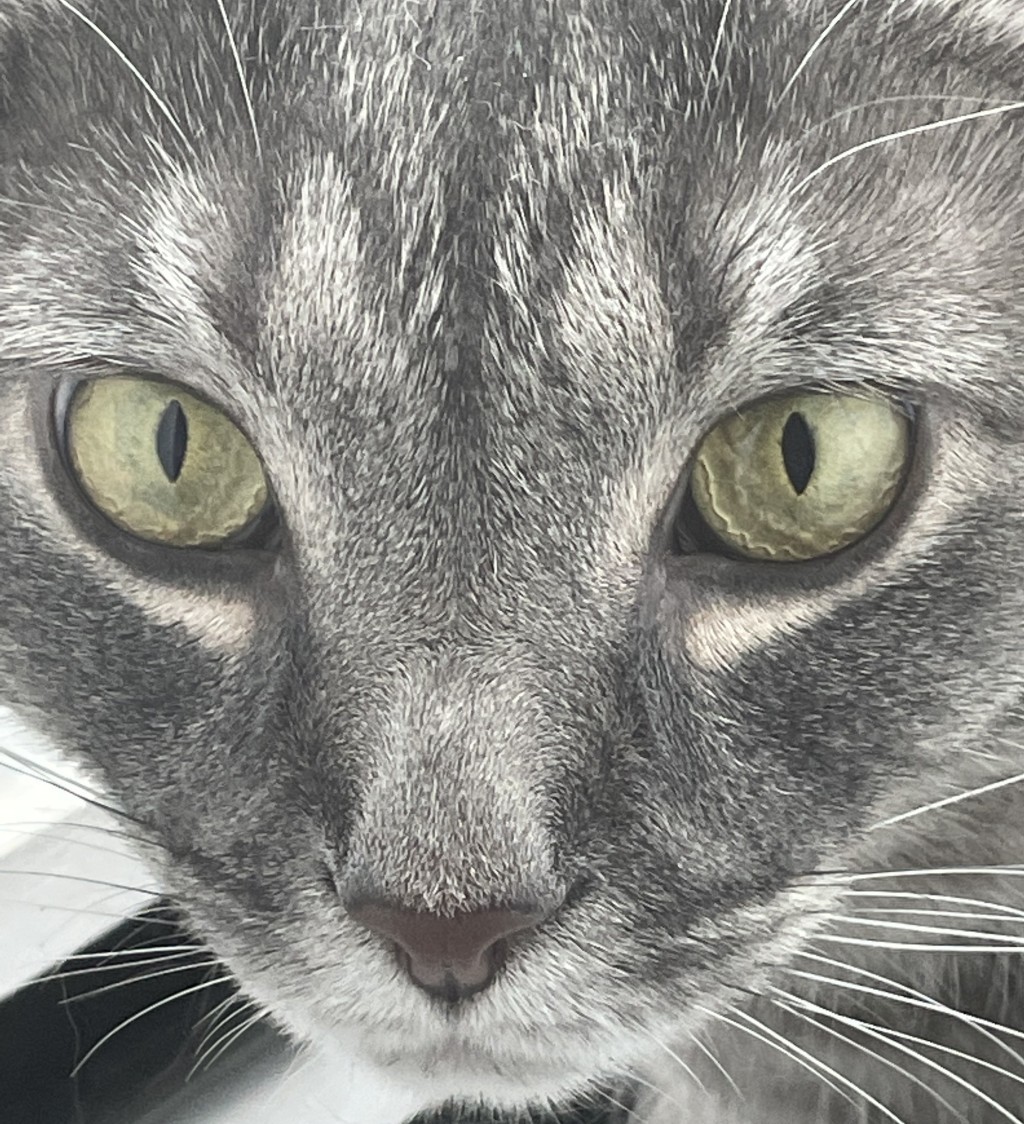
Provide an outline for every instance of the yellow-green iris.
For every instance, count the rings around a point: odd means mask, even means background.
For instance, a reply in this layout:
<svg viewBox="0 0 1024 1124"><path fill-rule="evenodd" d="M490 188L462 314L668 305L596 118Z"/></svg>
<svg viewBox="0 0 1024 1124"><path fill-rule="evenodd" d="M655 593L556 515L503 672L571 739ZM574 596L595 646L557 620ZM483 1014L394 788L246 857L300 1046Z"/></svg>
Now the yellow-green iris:
<svg viewBox="0 0 1024 1124"><path fill-rule="evenodd" d="M221 544L251 523L267 504L268 489L263 469L249 441L225 414L176 385L138 376L111 376L84 383L74 393L67 412L67 445L70 461L89 499L113 522L140 538L177 547L208 547Z"/></svg>
<svg viewBox="0 0 1024 1124"><path fill-rule="evenodd" d="M754 559L793 563L833 553L865 536L888 513L898 494L911 456L911 429L907 416L887 400L845 394L804 392L753 404L720 422L705 436L697 452L691 478L692 495L698 510L714 533L735 552Z"/></svg>

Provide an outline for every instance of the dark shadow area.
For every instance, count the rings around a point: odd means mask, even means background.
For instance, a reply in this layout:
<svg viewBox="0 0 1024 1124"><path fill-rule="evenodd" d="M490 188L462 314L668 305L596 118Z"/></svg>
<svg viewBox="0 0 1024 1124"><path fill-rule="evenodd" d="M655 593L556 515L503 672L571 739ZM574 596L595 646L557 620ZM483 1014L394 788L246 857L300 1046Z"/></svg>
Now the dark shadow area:
<svg viewBox="0 0 1024 1124"><path fill-rule="evenodd" d="M199 1060L205 1031L211 1031L211 1057L247 1017L236 986L181 925L179 915L168 905L161 904L109 931L104 937L0 1002L0 1121L9 1124L129 1124L182 1086ZM257 1027L224 1050L207 1070L203 1061L192 1081L211 1080L213 1071L262 1044L273 1033Z"/></svg>

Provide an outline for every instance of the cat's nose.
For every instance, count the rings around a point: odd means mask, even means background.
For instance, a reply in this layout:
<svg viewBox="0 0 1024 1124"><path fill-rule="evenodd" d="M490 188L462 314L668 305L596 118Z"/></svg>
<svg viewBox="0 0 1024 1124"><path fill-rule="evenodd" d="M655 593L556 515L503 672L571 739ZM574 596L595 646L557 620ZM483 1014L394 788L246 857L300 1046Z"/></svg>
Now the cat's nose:
<svg viewBox="0 0 1024 1124"><path fill-rule="evenodd" d="M426 912L416 912L374 902L364 902L349 907L348 912L353 920L392 941L398 949L400 958L413 983L428 993L453 1002L485 989L492 982L504 956L507 938L537 925L545 917L543 912L526 909L496 909L461 913L448 917Z"/></svg>

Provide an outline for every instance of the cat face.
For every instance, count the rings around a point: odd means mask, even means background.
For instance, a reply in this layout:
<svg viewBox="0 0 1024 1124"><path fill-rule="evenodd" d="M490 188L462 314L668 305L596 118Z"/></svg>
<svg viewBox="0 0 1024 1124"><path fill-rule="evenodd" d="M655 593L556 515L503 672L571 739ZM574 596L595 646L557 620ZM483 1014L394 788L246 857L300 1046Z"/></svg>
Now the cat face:
<svg viewBox="0 0 1024 1124"><path fill-rule="evenodd" d="M320 1045L337 1043L431 1091L521 1105L625 1072L770 975L838 907L845 872L889 866L901 855L973 854L992 862L1017 838L1008 828L980 841L905 812L1004 774L1018 746L989 753L1020 702L1024 596L1019 164L1014 45L949 5L657 2L635 4L343 6L329 18L307 5L228 5L230 37L217 6L40 3L12 7L5 32L0 309L0 666L5 696L83 763L126 812L204 937L283 1023ZM742 551L694 509L694 457L722 420L805 392L874 403L900 419L899 484L864 534L795 562ZM180 546L157 540L97 501L69 444L85 388L113 378L157 380L216 407L258 455L270 499L258 535ZM413 985L388 942L349 915L365 899L444 917L513 906L544 918L512 938L491 986L452 1004ZM810 480L849 438L842 426L810 438ZM179 414L160 409L176 472L190 454ZM765 516L762 500L724 522Z"/></svg>

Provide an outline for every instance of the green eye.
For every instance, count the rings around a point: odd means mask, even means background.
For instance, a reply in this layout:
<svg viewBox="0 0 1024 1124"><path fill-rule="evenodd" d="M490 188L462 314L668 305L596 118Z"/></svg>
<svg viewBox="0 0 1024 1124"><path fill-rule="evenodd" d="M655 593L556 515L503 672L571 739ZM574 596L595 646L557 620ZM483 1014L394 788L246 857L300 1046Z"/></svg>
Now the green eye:
<svg viewBox="0 0 1024 1124"><path fill-rule="evenodd" d="M73 394L66 417L66 445L70 464L89 499L115 524L141 538L176 547L208 547L220 545L252 523L268 504L268 488L262 466L246 437L223 413L177 386L142 377L116 376L83 383Z"/></svg>
<svg viewBox="0 0 1024 1124"><path fill-rule="evenodd" d="M802 561L831 554L867 535L889 512L900 490L911 458L911 426L907 416L887 400L842 394L806 392L753 404L719 423L700 443L691 475L691 493L695 507L713 533L728 547L747 558L780 562Z"/></svg>

